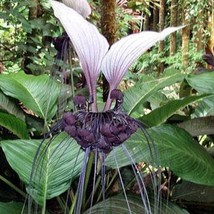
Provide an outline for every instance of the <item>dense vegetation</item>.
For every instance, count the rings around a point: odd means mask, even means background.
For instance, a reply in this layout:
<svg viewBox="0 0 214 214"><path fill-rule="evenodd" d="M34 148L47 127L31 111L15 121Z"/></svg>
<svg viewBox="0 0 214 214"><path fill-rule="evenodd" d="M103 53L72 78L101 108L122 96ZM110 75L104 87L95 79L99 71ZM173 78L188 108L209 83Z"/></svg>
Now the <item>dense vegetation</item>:
<svg viewBox="0 0 214 214"><path fill-rule="evenodd" d="M160 31L169 26L186 25L180 32L174 33L144 54L131 68L119 87L124 93L123 109L128 115L141 121L148 127L147 131L156 144L161 168L163 198L171 202L163 205L167 213L183 213L187 211L191 213L213 213L214 191L213 129L214 113L214 6L213 1L201 0L158 0L138 1L134 0L124 1L104 0L90 2L92 14L89 20L98 27L111 44L124 36L145 30ZM63 112L74 108L72 101L75 94L80 94L88 95L87 87L75 54L63 29L57 21L47 0L21 1L1 0L0 5L0 145L0 213L21 213L28 191L27 187L29 183L35 153L44 136L61 117ZM46 209L44 202L48 198L47 209L50 213L60 213L60 209L64 209L66 202L64 193L69 187L69 180L72 180L71 201L74 197L77 179L80 173L83 154L81 150L77 162L78 144L72 144L72 138L61 144L67 135L62 131L54 140L48 148L41 165L45 170L43 178L35 181L35 188L40 193L39 203ZM106 166L112 169L108 176L111 181L109 185L109 196L122 191L118 181L120 176L113 170L118 167L113 160L114 153L118 158L118 164L121 169L124 183L130 186L130 162L119 146L106 158ZM148 180L149 176L147 165L152 162L147 146L145 136L138 132L125 143ZM101 109L103 100L102 87L104 90L104 101L108 87L103 76L99 78L98 85L98 101ZM109 197L105 204L113 203L117 209L125 203L117 194L115 198ZM66 56L62 54L66 51L60 44L70 48ZM61 145L67 149L54 152ZM129 189L133 194L137 192L132 185ZM76 164L75 173L70 173L74 164ZM103 208L96 204L94 210ZM139 145L139 138L145 144ZM133 203L137 203L137 199L133 198ZM117 205L117 198L121 204Z"/></svg>

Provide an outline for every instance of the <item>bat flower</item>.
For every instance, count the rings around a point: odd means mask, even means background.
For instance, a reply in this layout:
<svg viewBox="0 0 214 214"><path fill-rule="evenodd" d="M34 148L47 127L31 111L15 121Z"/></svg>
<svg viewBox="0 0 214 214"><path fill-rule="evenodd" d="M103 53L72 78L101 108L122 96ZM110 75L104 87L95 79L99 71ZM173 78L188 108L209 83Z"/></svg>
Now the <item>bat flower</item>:
<svg viewBox="0 0 214 214"><path fill-rule="evenodd" d="M70 112L64 115L64 119L63 129L81 145L84 149L88 147L100 149L106 153L110 152L113 146L119 145L125 141L130 135L136 131L138 125L127 116L120 111L120 106L123 100L122 94L117 88L129 68L138 58L140 56L157 42L164 39L168 35L182 27L171 27L164 30L160 33L149 31L133 34L123 38L110 47L105 37L101 35L96 27L90 23L74 10L61 3L55 1L51 1L55 16L59 19L67 33L76 51L88 86L90 97L90 102L88 107L86 108L86 101L81 97L76 97L74 102L78 107L78 112L74 114ZM107 80L110 86L109 95L103 112L98 112L96 100L96 82L101 71ZM111 109L112 100L116 101L115 108ZM90 112L86 113L86 109L91 109Z"/></svg>
<svg viewBox="0 0 214 214"><path fill-rule="evenodd" d="M146 51L159 41L164 39L166 36L183 27L170 27L160 32L147 31L130 35L123 38L118 41L110 47L105 37L100 33L96 27L85 19L90 14L90 10L82 4L83 8L75 1L64 0L65 5L56 1L50 1L55 15L59 20L64 28L76 52L84 75L86 80L89 93L87 100L84 96L79 95L75 96L73 100L77 110L76 112L68 112L64 113L63 117L57 125L79 144L82 150L84 150L85 154L79 179L77 190L78 195L69 213L74 213L79 214L86 210L85 199L86 189L89 188L91 193L87 204L91 206L101 198L95 194L99 178L96 177L101 175L101 193L103 200L103 206L107 208L105 200L106 186L106 173L105 158L111 152L117 166L118 164L114 151L114 147L121 146L124 152L129 158L136 182L143 207L144 213L159 213L158 208L160 204L160 188L158 179L156 175L151 176L153 180L155 202L151 207L146 189L143 176L136 165L134 159L129 152L124 143L134 133L139 129L145 133L147 133L141 123L124 113L121 108L123 101L123 95L121 91L117 89L122 79L132 64ZM109 94L103 110L99 111L97 105L96 89L97 87L96 83L101 71L105 77L109 84ZM86 169L92 152L94 155L92 182L91 187L86 187ZM118 176L121 182L122 191L126 202L128 213L132 213L132 205L129 201L120 170L118 165L117 170ZM93 212L89 208L89 213ZM82 3L87 1L78 1ZM145 138L149 139L150 135Z"/></svg>

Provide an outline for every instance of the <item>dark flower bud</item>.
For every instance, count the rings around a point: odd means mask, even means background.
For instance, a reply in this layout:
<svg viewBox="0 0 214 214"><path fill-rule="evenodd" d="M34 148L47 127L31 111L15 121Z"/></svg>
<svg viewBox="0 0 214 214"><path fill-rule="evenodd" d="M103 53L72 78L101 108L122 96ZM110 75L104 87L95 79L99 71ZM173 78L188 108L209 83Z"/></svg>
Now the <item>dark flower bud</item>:
<svg viewBox="0 0 214 214"><path fill-rule="evenodd" d="M123 100L123 94L119 89L115 89L111 91L110 98L112 99L119 100Z"/></svg>
<svg viewBox="0 0 214 214"><path fill-rule="evenodd" d="M91 144L95 143L95 140L94 135L95 134L91 133L90 134L84 137L84 140L90 143Z"/></svg>
<svg viewBox="0 0 214 214"><path fill-rule="evenodd" d="M79 137L83 139L87 136L91 134L91 132L85 129L79 128L78 127L77 132Z"/></svg>
<svg viewBox="0 0 214 214"><path fill-rule="evenodd" d="M122 143L129 138L130 135L127 133L120 133L118 136L119 140L120 138L121 143Z"/></svg>
<svg viewBox="0 0 214 214"><path fill-rule="evenodd" d="M74 126L66 126L64 129L64 131L68 133L71 137L76 137L76 127Z"/></svg>
<svg viewBox="0 0 214 214"><path fill-rule="evenodd" d="M137 123L136 123L132 121L129 123L129 128L132 132L133 133L139 128Z"/></svg>
<svg viewBox="0 0 214 214"><path fill-rule="evenodd" d="M81 140L77 140L77 142L83 149L84 150L90 145L87 141Z"/></svg>
<svg viewBox="0 0 214 214"><path fill-rule="evenodd" d="M122 92L118 89L115 89L111 91L110 97L111 99L115 99L116 101L116 105L115 103L114 109L115 111L120 110L120 108L123 102L123 96Z"/></svg>
<svg viewBox="0 0 214 214"><path fill-rule="evenodd" d="M101 137L98 142L97 146L101 151L105 153L109 153L111 150L111 146L106 142L105 138Z"/></svg>
<svg viewBox="0 0 214 214"><path fill-rule="evenodd" d="M110 128L110 124L107 123L107 124L102 125L100 129L100 133L105 136L108 137L112 137L113 136L111 131Z"/></svg>
<svg viewBox="0 0 214 214"><path fill-rule="evenodd" d="M73 100L75 105L84 105L86 102L86 100L84 96L80 95L76 95Z"/></svg>
<svg viewBox="0 0 214 214"><path fill-rule="evenodd" d="M111 125L110 128L110 130L113 135L117 135L120 131L118 127L113 125Z"/></svg>
<svg viewBox="0 0 214 214"><path fill-rule="evenodd" d="M74 125L76 121L76 119L74 115L70 112L66 112L65 114L64 112L63 119L67 125Z"/></svg>
<svg viewBox="0 0 214 214"><path fill-rule="evenodd" d="M112 145L117 145L121 143L119 139L119 137L118 139L115 135L114 137L108 137L107 139L109 144Z"/></svg>
<svg viewBox="0 0 214 214"><path fill-rule="evenodd" d="M86 106L86 100L84 96L80 95L76 95L73 100L74 104L77 108L78 110L83 109L85 110Z"/></svg>

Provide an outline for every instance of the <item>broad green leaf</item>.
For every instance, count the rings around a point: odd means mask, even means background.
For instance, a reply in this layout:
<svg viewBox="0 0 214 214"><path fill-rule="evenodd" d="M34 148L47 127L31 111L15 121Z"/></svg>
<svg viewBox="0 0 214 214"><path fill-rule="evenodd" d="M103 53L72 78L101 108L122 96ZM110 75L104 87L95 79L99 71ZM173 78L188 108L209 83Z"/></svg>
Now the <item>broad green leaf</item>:
<svg viewBox="0 0 214 214"><path fill-rule="evenodd" d="M27 214L27 212L25 209L23 212L23 208L24 204L23 203L15 202L0 202L0 213L3 214L18 214L22 213L23 214Z"/></svg>
<svg viewBox="0 0 214 214"><path fill-rule="evenodd" d="M127 202L124 196L122 195L118 195L113 197L108 198L105 202L101 202L95 205L89 210L83 213L85 214L89 214L89 213L93 214L102 213L111 214L122 213L120 214L130 213L128 208L127 206ZM162 201L161 206L161 208L160 208L154 212L154 203L151 199L150 204L153 213L165 214L167 213L174 214L187 214L188 212L180 208L176 205L170 202L168 202ZM132 214L135 214L146 213L143 204L142 200L138 197L133 195L128 195L128 200L131 211Z"/></svg>
<svg viewBox="0 0 214 214"><path fill-rule="evenodd" d="M166 120L180 109L185 107L185 106L202 99L202 98L210 96L211 95L200 95L198 96L192 96L185 98L177 100L170 101L166 104L154 110L148 114L141 117L141 120L150 126L155 126L165 122Z"/></svg>
<svg viewBox="0 0 214 214"><path fill-rule="evenodd" d="M189 120L187 120L177 124L180 127L188 132L192 136L209 135L213 135L214 133L214 116L207 116L209 117L204 117L196 118Z"/></svg>
<svg viewBox="0 0 214 214"><path fill-rule="evenodd" d="M189 85L200 93L214 93L214 86L213 81L214 83L214 72L207 72L209 73L204 73L197 75L191 75L186 78L186 80L189 84Z"/></svg>
<svg viewBox="0 0 214 214"><path fill-rule="evenodd" d="M10 74L0 75L0 87L5 94L9 96L13 97L21 101L24 105L46 121L50 120L56 113L57 109L57 100L60 90L59 84L55 82L47 75L34 76L32 75L27 75L22 72L14 73Z"/></svg>
<svg viewBox="0 0 214 214"><path fill-rule="evenodd" d="M11 166L18 174L21 180L25 182L28 185L27 190L36 201L41 204L44 200L53 198L53 197L57 196L69 188L70 180L73 180L79 176L80 171L82 164L83 156L84 154L81 150L79 154L80 146L76 142L65 133L63 132L58 135L50 141L43 142L38 154L36 161L34 159L37 150L42 140L11 140L1 141L1 145L8 161ZM30 178L32 170L33 170L31 183ZM48 147L46 146L49 142L50 144Z"/></svg>
<svg viewBox="0 0 214 214"><path fill-rule="evenodd" d="M7 96L5 96L2 92L1 90L0 92L0 109L2 109L6 111L11 114L15 115L16 117L22 119L23 121L25 117L23 111L18 107L17 103L13 102L15 101L13 100Z"/></svg>
<svg viewBox="0 0 214 214"><path fill-rule="evenodd" d="M136 162L144 161L152 163L151 162L155 161L157 165L161 165L163 167L168 167L178 176L184 179L195 183L208 185L210 186L214 186L214 161L213 159L204 148L195 141L192 138L187 132L182 129L175 126L167 125L163 125L151 128L147 130L153 141L155 145L153 147L151 142L149 150L148 143L143 132L139 131L130 138L125 144L131 155ZM124 152L121 147L115 148L115 153L119 166L124 166L130 164L130 160ZM116 165L113 157L114 153L112 151L106 160L106 165L111 167L116 168ZM152 150L153 154L153 159L151 156L151 152Z"/></svg>
<svg viewBox="0 0 214 214"><path fill-rule="evenodd" d="M139 106L139 105L143 104L148 98L159 90L167 86L175 83L179 81L182 81L185 76L184 74L176 74L171 76L170 76L159 79L151 80L152 81L141 82L137 84L128 90L124 92L124 100L123 107L126 113L127 112L130 116Z"/></svg>
<svg viewBox="0 0 214 214"><path fill-rule="evenodd" d="M25 122L18 118L17 118L13 115L5 113L0 112L0 126L2 126L4 127L20 138L26 139L30 138L29 137L27 129Z"/></svg>
<svg viewBox="0 0 214 214"><path fill-rule="evenodd" d="M195 184L187 181L183 181L180 183L175 185L173 189L172 196L174 200L178 200L184 202L191 203L198 203L202 204L203 203L208 209L208 207L214 209L214 187L210 187L210 186Z"/></svg>
<svg viewBox="0 0 214 214"><path fill-rule="evenodd" d="M201 117L214 115L214 96L210 96L208 97L203 99L198 105L195 110L194 114L191 116L196 117Z"/></svg>

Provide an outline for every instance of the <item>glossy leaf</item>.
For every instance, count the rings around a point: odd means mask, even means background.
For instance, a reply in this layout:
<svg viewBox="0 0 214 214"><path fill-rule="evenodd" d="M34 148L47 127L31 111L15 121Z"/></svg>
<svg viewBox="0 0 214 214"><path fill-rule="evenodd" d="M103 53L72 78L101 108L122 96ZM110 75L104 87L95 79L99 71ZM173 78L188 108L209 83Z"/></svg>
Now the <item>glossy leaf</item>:
<svg viewBox="0 0 214 214"><path fill-rule="evenodd" d="M186 76L182 74L176 74L170 76L159 79L152 80L144 82L141 82L137 84L131 88L124 92L124 100L123 107L125 111L126 112L130 115L141 105L152 95L159 90L167 86L183 80L182 79Z"/></svg>
<svg viewBox="0 0 214 214"><path fill-rule="evenodd" d="M0 202L0 213L3 214L18 214L22 213L23 214L27 214L27 212L25 209L23 212L23 208L24 204L19 202Z"/></svg>
<svg viewBox="0 0 214 214"><path fill-rule="evenodd" d="M214 198L214 187L212 187L204 185L195 184L190 182L184 181L174 186L172 194L173 199L181 201L184 201L188 203L198 203L202 204L202 203L206 204L206 208L209 206L213 208Z"/></svg>
<svg viewBox="0 0 214 214"><path fill-rule="evenodd" d="M15 98L22 102L27 108L31 110L40 117L47 121L51 119L56 113L57 109L57 104L56 106L58 96L60 91L60 87L58 83L54 82L48 75L32 76L34 75L27 75L22 72L14 73L10 74L0 75L0 87L5 94Z"/></svg>
<svg viewBox="0 0 214 214"><path fill-rule="evenodd" d="M195 118L188 120L187 120L177 124L180 127L187 131L192 136L209 135L213 135L214 133L214 116L209 116L205 117Z"/></svg>
<svg viewBox="0 0 214 214"><path fill-rule="evenodd" d="M112 197L108 198L105 202L101 202L92 207L91 209L83 213L85 214L89 214L89 213L93 214L102 213L111 214L130 213L127 204L126 200L123 195L119 195ZM187 214L188 212L169 202L162 202L160 210L155 210L154 214L155 213L164 214L168 213L173 214ZM137 197L132 195L128 195L128 200L130 208L132 212L131 213L135 214L146 213L141 199ZM153 211L154 209L154 205L152 199L151 202L151 207Z"/></svg>
<svg viewBox="0 0 214 214"><path fill-rule="evenodd" d="M141 119L144 122L148 125L151 126L155 126L165 122L166 120L180 109L185 107L185 106L197 101L201 100L202 98L210 96L211 95L200 95L198 96L192 96L182 99L170 101L166 104L154 110L148 114L143 116Z"/></svg>
<svg viewBox="0 0 214 214"><path fill-rule="evenodd" d="M190 86L196 90L200 93L214 93L214 83L213 85L214 79L214 72L207 72L209 73L204 73L197 75L189 75L186 79Z"/></svg>
<svg viewBox="0 0 214 214"><path fill-rule="evenodd" d="M155 158L151 159L151 151L149 150L147 141L144 134L140 130L128 140L125 144L134 160L137 162L143 161L147 162L151 162L155 161L157 165L161 165L163 167L168 167L178 176L184 179L195 183L209 185L214 187L214 160L201 145L194 141L190 135L182 129L175 126L167 125L163 125L151 128L147 130L149 134L152 138L155 144L152 148L151 142L150 145L151 149L156 156ZM124 152L121 147L116 147L115 151L120 167L130 164L130 160ZM116 166L113 160L112 153L107 157L106 164L109 166L116 168Z"/></svg>
<svg viewBox="0 0 214 214"><path fill-rule="evenodd" d="M36 164L34 161L34 157L41 141L42 140L11 140L1 141L1 145L8 161L11 166L18 174L21 180L25 182L28 186L27 190L38 203L42 203L44 199L49 199L57 196L68 189L71 180L73 180L79 176L80 171L84 154L81 150L80 153L77 161L76 161L78 153L80 149L79 145L64 132L59 134L56 138L54 138L49 147L45 149L45 145L48 141L42 145ZM33 170L32 179L30 185L29 183L32 169Z"/></svg>
<svg viewBox="0 0 214 214"><path fill-rule="evenodd" d="M212 116L214 115L214 95L212 96L207 97L209 98L204 98L198 105L195 110L194 114L191 116L196 117Z"/></svg>
<svg viewBox="0 0 214 214"><path fill-rule="evenodd" d="M13 100L9 97L5 95L0 91L0 109L2 109L6 111L11 114L15 115L18 118L24 120L25 117L23 111L16 105L18 104L13 101L15 100Z"/></svg>
<svg viewBox="0 0 214 214"><path fill-rule="evenodd" d="M26 125L26 123L20 119L15 117L14 115L9 114L0 112L0 126L4 127L20 138L24 139L28 139L29 138L28 131Z"/></svg>

